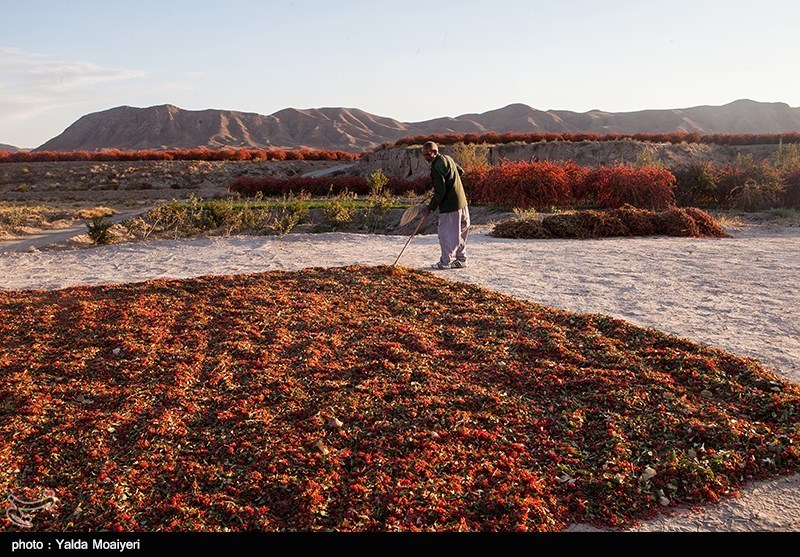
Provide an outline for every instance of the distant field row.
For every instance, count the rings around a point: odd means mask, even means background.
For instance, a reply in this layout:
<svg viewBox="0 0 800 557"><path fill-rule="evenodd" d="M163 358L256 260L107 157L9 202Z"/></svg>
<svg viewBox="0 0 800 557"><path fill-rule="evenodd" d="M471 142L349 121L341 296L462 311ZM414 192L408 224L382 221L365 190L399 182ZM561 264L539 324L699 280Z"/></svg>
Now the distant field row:
<svg viewBox="0 0 800 557"><path fill-rule="evenodd" d="M440 145L453 145L458 143L479 144L536 143L554 141L576 142L589 141L615 141L628 140L657 143L669 143L673 144L688 143L714 144L735 146L748 145L772 145L794 143L800 143L800 133L796 132L773 134L710 134L688 133L666 133L650 134L646 133L626 134L611 133L607 134L585 133L519 133L513 132L501 133L490 132L483 134L436 134L405 137L393 143L385 143L382 147L421 145L428 141L433 141Z"/></svg>
<svg viewBox="0 0 800 557"><path fill-rule="evenodd" d="M108 149L92 152L83 150L69 151L47 151L31 152L27 151L9 152L0 152L0 163L39 162L62 162L85 161L105 162L118 161L167 161L171 160L184 161L190 160L209 161L273 161L296 160L319 161L356 161L359 155L342 151L334 151L303 149L288 150L278 149L259 150L255 149L237 149L227 148L219 149L199 148L193 149L150 150L124 151L116 149Z"/></svg>
<svg viewBox="0 0 800 557"><path fill-rule="evenodd" d="M362 154L336 150L294 149L279 149L195 148L197 149L132 150L106 149L98 151L75 150L71 151L24 151L10 152L0 151L0 163L32 162L183 160L222 161L281 161L285 160L334 161L356 162ZM728 145L732 146L794 144L800 143L800 132L773 134L712 134L702 135L697 133L627 134L561 133L499 133L491 132L483 134L438 134L404 137L393 143L384 143L379 149L419 145L431 140L441 145L470 144L494 144L556 142L615 141L627 140L644 142L677 144L684 143Z"/></svg>

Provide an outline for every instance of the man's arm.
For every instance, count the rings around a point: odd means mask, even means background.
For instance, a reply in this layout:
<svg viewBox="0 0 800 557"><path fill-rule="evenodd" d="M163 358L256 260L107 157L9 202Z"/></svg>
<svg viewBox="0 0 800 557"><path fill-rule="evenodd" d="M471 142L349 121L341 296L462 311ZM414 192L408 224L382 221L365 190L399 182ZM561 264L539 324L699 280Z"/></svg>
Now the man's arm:
<svg viewBox="0 0 800 557"><path fill-rule="evenodd" d="M444 199L446 191L446 186L444 178L435 168L431 175L432 177L433 187L434 191L433 196L428 206L429 211L433 211L436 210Z"/></svg>

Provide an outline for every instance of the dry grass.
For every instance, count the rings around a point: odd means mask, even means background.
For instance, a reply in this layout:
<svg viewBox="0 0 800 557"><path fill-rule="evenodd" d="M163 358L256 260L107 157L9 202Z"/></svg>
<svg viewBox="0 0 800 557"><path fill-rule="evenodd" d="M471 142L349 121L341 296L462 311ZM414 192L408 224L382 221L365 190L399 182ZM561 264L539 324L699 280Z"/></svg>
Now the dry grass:
<svg viewBox="0 0 800 557"><path fill-rule="evenodd" d="M800 210L788 208L773 208L762 212L752 213L733 210L708 210L709 214L723 227L742 227L765 224L794 227L800 226Z"/></svg>
<svg viewBox="0 0 800 557"><path fill-rule="evenodd" d="M0 202L0 236L7 237L33 230L50 228L74 219L68 210L50 208L38 205L28 205Z"/></svg>
<svg viewBox="0 0 800 557"><path fill-rule="evenodd" d="M74 208L40 205L34 205L4 202L0 201L0 238L7 238L47 230L52 230L69 226L80 220L89 220L116 213L113 209L103 206L96 206L88 208Z"/></svg>
<svg viewBox="0 0 800 557"><path fill-rule="evenodd" d="M77 216L82 219L88 220L105 217L113 215L116 211L113 209L101 205L88 209L83 209L77 212Z"/></svg>
<svg viewBox="0 0 800 557"><path fill-rule="evenodd" d="M722 210L714 210L709 212L716 221L723 227L740 227L748 224L743 217L742 213L738 212Z"/></svg>
<svg viewBox="0 0 800 557"><path fill-rule="evenodd" d="M779 208L775 209L768 210L769 214L775 217L774 223L783 226L800 226L800 210L788 208Z"/></svg>

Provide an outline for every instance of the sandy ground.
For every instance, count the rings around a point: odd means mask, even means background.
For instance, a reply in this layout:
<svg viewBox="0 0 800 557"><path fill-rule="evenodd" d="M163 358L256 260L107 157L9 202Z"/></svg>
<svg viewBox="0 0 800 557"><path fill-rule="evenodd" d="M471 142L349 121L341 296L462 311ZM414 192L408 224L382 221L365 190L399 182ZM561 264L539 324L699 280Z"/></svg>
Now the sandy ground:
<svg viewBox="0 0 800 557"><path fill-rule="evenodd" d="M580 313L601 313L705 343L742 356L754 357L789 380L800 382L800 227L745 227L730 230L731 239L653 238L582 240L514 240L491 238L488 226L474 228L468 245L469 268L436 272L449 279L469 282L542 304ZM69 286L138 281L159 277L185 278L210 274L233 274L332 266L393 264L408 237L336 233L320 234L292 234L282 237L220 237L117 245L74 251L0 253L0 289L55 289ZM736 497L695 511L681 509L635 528L644 531L800 531L800 474L747 485ZM439 258L436 235L415 236L398 263L406 267L427 268ZM570 530L593 531L588 525L574 525Z"/></svg>

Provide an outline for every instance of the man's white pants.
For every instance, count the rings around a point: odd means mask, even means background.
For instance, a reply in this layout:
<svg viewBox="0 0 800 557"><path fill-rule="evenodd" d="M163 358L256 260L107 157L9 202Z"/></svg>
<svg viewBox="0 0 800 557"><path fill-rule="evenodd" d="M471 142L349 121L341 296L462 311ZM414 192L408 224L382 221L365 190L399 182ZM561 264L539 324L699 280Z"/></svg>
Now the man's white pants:
<svg viewBox="0 0 800 557"><path fill-rule="evenodd" d="M466 246L470 225L470 217L468 207L452 212L440 213L438 223L438 235L441 251L441 255L440 262L444 265L450 265L454 259L462 262L466 262Z"/></svg>

